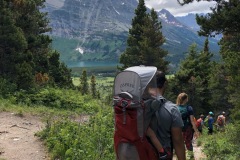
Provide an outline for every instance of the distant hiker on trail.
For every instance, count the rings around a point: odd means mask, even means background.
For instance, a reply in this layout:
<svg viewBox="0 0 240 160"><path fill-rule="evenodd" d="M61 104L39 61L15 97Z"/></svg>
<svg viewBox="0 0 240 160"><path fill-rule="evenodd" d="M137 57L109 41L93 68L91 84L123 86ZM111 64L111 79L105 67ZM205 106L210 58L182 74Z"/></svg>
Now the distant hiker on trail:
<svg viewBox="0 0 240 160"><path fill-rule="evenodd" d="M199 132L197 128L194 120L193 109L191 106L187 105L188 99L188 95L185 93L180 93L177 98L176 103L179 110L181 114L184 125L182 129L182 131L185 143L187 150L187 159L194 159L193 146L192 144L193 134L195 138L198 138L199 134Z"/></svg>
<svg viewBox="0 0 240 160"><path fill-rule="evenodd" d="M157 85L157 91L156 95L158 100L160 101L164 101L164 104L161 106L152 119L150 126L153 129L162 145L163 145L169 156L165 159L168 160L172 160L173 156L173 148L174 150L178 160L184 160L186 159L184 142L182 134L182 128L183 124L180 113L176 107L176 105L169 101L164 98L163 95L165 91L167 83L167 80L164 73L158 71L156 75Z"/></svg>
<svg viewBox="0 0 240 160"><path fill-rule="evenodd" d="M217 126L217 130L222 131L226 130L225 129L226 121L225 115L225 112L223 110L222 114L217 117L217 121L216 122Z"/></svg>
<svg viewBox="0 0 240 160"><path fill-rule="evenodd" d="M213 131L214 117L213 119L214 113L211 111L210 111L207 118L208 130L208 134L211 135L212 135Z"/></svg>
<svg viewBox="0 0 240 160"><path fill-rule="evenodd" d="M204 121L204 116L202 113L199 118L198 120L197 118L196 125L196 126L199 132L202 134L202 130L204 123L203 119Z"/></svg>

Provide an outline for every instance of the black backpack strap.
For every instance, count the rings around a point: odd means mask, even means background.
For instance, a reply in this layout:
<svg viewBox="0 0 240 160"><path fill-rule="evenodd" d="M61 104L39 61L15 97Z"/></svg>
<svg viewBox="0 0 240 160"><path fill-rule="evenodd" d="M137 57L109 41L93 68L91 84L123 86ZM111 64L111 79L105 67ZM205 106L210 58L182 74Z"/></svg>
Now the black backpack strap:
<svg viewBox="0 0 240 160"><path fill-rule="evenodd" d="M188 104L187 108L188 118L188 123L191 127L192 125L191 120L189 112L190 108L189 110L190 106Z"/></svg>
<svg viewBox="0 0 240 160"><path fill-rule="evenodd" d="M158 112L158 110L156 110L155 113L155 115L157 119L157 124L160 125L160 116ZM159 107L161 107L165 104L166 100L167 99L160 99L161 103L161 106Z"/></svg>
<svg viewBox="0 0 240 160"><path fill-rule="evenodd" d="M160 122L160 116L158 110L157 112L156 110L155 115L157 119L157 125L158 127L161 123ZM170 113L171 112L166 106L165 108L164 105L167 101L165 98L164 101L161 102L163 102L161 106L162 107L163 107ZM171 138L171 153L173 150L173 143ZM171 133L170 132L170 134L171 134Z"/></svg>

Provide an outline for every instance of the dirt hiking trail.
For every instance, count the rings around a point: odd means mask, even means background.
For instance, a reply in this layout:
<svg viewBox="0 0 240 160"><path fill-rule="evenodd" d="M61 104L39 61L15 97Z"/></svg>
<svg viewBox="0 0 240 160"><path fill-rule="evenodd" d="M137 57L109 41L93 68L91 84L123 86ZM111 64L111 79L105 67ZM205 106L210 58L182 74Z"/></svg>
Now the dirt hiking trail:
<svg viewBox="0 0 240 160"><path fill-rule="evenodd" d="M197 146L197 141L195 140L193 140L193 148L194 156L194 160L205 160L206 158L206 157L202 151L202 147L201 146ZM174 155L173 160L177 160L176 155L175 157Z"/></svg>
<svg viewBox="0 0 240 160"><path fill-rule="evenodd" d="M19 116L15 114L8 112L0 112L0 160L49 160L47 153L43 144L39 139L38 137L34 136L35 133L42 130L44 127L44 125L38 117L29 115Z"/></svg>

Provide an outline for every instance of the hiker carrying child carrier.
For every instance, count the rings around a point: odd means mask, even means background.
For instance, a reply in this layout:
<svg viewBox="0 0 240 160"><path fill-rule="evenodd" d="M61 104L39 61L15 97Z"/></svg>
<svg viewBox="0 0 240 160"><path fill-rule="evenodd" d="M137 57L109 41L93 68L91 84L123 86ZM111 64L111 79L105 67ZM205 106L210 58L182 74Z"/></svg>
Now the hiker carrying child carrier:
<svg viewBox="0 0 240 160"><path fill-rule="evenodd" d="M149 134L148 130L152 131L149 125L151 120L154 115L155 118L157 114L156 110L159 110L163 105L166 107L164 98L156 99L158 94L156 82L156 77L157 67L134 66L126 69L115 77L114 84L114 111L115 123L114 142L114 146L117 160L156 160L165 159L169 160L172 154L162 146L159 140L159 137L156 137L155 131ZM185 160L183 157L178 160ZM157 119L156 121L157 125L159 122ZM168 112L168 108L164 109ZM172 123L172 120L167 123ZM166 114L171 114L170 112ZM179 149L177 153L179 154Z"/></svg>
<svg viewBox="0 0 240 160"><path fill-rule="evenodd" d="M158 138L153 131L149 126L151 120L153 116L158 113L156 112L165 102L164 98L160 99L156 99L157 95L153 96L158 91L155 91L157 87L156 84L156 79L155 75L157 71L156 67L135 66L126 69L122 72L117 75L114 81L114 111L115 123L114 142L114 146L117 160L152 160L165 159L168 153L161 145ZM150 128L151 134L148 133Z"/></svg>

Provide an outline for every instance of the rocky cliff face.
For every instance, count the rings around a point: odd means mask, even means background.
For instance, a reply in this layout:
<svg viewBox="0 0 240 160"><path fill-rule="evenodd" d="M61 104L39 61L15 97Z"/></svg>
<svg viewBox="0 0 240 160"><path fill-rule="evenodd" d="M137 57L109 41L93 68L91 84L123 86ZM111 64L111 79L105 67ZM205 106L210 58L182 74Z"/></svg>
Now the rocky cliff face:
<svg viewBox="0 0 240 160"><path fill-rule="evenodd" d="M93 32L120 32L127 31L130 26L132 18L134 14L134 9L137 4L137 0L120 0L116 1L110 0L65 0L64 5L60 8L49 12L51 22L50 24L54 30L53 30L52 34L56 36L65 37L74 37L81 38L87 35L95 34Z"/></svg>

